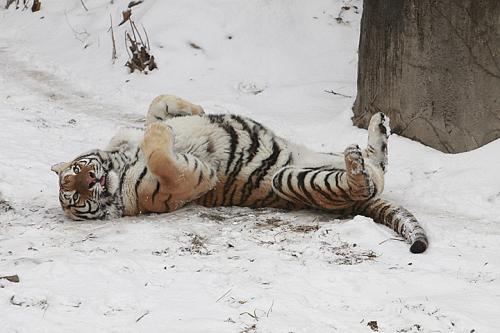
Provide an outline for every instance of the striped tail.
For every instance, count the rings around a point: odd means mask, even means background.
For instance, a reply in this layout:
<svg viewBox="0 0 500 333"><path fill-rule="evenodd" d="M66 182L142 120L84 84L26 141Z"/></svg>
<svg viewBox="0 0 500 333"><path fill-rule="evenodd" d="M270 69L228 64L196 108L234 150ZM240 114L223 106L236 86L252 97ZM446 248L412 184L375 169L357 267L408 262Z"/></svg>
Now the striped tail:
<svg viewBox="0 0 500 333"><path fill-rule="evenodd" d="M352 213L361 215L372 218L377 223L385 225L394 230L408 242L411 244L410 248L410 252L415 253L422 253L428 248L428 242L426 234L424 230L420 225L416 218L410 212L404 208L391 203L381 198L375 198L366 201L357 203L353 208Z"/></svg>

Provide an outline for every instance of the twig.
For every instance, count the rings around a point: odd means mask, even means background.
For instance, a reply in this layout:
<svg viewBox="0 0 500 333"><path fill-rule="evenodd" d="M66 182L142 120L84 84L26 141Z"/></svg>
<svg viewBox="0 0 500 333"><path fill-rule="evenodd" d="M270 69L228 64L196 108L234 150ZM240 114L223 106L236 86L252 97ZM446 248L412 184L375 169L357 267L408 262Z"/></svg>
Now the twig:
<svg viewBox="0 0 500 333"><path fill-rule="evenodd" d="M18 302L15 301L15 295L12 295L10 299L10 304L17 306L22 306L25 302L22 301Z"/></svg>
<svg viewBox="0 0 500 333"><path fill-rule="evenodd" d="M125 38L125 46L126 46L125 48L127 52L129 58L131 58L131 55L128 48L127 43L127 36L130 40L130 35L129 37L127 32L126 31L124 36Z"/></svg>
<svg viewBox="0 0 500 333"><path fill-rule="evenodd" d="M116 58L117 60L116 47L115 39L114 35L113 26L112 17L110 13L110 26L112 41L112 62L114 65Z"/></svg>
<svg viewBox="0 0 500 333"><path fill-rule="evenodd" d="M83 0L80 0L81 3L83 7L87 12L88 10L88 9Z"/></svg>
<svg viewBox="0 0 500 333"><path fill-rule="evenodd" d="M148 72L147 70L151 71L158 68L155 62L154 56L150 54L149 42L149 38L147 34L146 29L142 27L146 36L146 44L143 38L135 23L130 19L130 24L132 35L128 32L125 33L125 43L129 59L125 65L129 68L131 73L135 71L136 69L147 74ZM129 50L131 53L130 55Z"/></svg>
<svg viewBox="0 0 500 333"><path fill-rule="evenodd" d="M352 98L352 96L347 95L333 91L334 90L324 90L324 92L334 94L332 95L336 95L348 98Z"/></svg>
<svg viewBox="0 0 500 333"><path fill-rule="evenodd" d="M146 45L145 44L139 31L135 24L136 23L131 20L130 20L132 28L133 28L133 31L135 28L135 32L136 31L140 41L142 45Z"/></svg>
<svg viewBox="0 0 500 333"><path fill-rule="evenodd" d="M272 303L266 314L266 317L269 317L269 315L272 311L274 303L274 298L272 302Z"/></svg>
<svg viewBox="0 0 500 333"><path fill-rule="evenodd" d="M122 25L129 20L132 14L131 9L128 9L122 12L122 21L117 25L120 26Z"/></svg>
<svg viewBox="0 0 500 333"><path fill-rule="evenodd" d="M144 317L150 313L148 309L147 311L138 318L137 317L136 322L138 322Z"/></svg>
<svg viewBox="0 0 500 333"><path fill-rule="evenodd" d="M132 1L128 4L128 8L131 8L144 2L142 1L144 0L141 0L137 1Z"/></svg>
<svg viewBox="0 0 500 333"><path fill-rule="evenodd" d="M253 318L257 321L258 321L258 317L256 313L256 312L255 308L253 314L250 313L246 311L239 314L241 315L246 314Z"/></svg>
<svg viewBox="0 0 500 333"><path fill-rule="evenodd" d="M90 35L86 30L86 29L81 30L83 31L77 31L70 23L67 14L66 10L64 13L66 22L72 31L73 31L75 39L79 40L80 42L84 44L84 48L86 48L88 46L85 42L85 41ZM85 36L83 39L78 36L82 35Z"/></svg>
<svg viewBox="0 0 500 333"><path fill-rule="evenodd" d="M276 238L276 236L277 236L286 232L287 231L281 231L273 235L274 243L277 244L278 242Z"/></svg>
<svg viewBox="0 0 500 333"><path fill-rule="evenodd" d="M226 291L226 293L225 293L216 300L216 303L227 295L232 291L232 289L228 289L230 290Z"/></svg>
<svg viewBox="0 0 500 333"><path fill-rule="evenodd" d="M135 30L131 20L129 22L131 26L132 31L134 39L134 41L137 41L137 38L135 34Z"/></svg>
<svg viewBox="0 0 500 333"><path fill-rule="evenodd" d="M144 25L141 24L141 26L145 34L147 45L148 50L150 50L150 44L148 35L146 30L144 26Z"/></svg>
<svg viewBox="0 0 500 333"><path fill-rule="evenodd" d="M389 238L379 243L379 245L380 245L388 241L393 240L398 241L405 242L405 240L401 238L396 238L390 237L392 238Z"/></svg>

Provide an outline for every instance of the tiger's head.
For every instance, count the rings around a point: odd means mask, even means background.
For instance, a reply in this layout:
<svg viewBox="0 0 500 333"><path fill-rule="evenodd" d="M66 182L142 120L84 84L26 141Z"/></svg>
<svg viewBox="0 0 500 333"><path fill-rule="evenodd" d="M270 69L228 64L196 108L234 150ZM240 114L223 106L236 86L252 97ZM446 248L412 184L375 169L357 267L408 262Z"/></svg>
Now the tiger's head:
<svg viewBox="0 0 500 333"><path fill-rule="evenodd" d="M59 177L59 200L63 209L67 216L74 220L97 219L102 219L108 217L113 213L116 213L115 196L118 186L118 175L112 170L112 163L105 152L99 150L95 150L82 155L69 162L65 162L54 165L51 170L57 173Z"/></svg>

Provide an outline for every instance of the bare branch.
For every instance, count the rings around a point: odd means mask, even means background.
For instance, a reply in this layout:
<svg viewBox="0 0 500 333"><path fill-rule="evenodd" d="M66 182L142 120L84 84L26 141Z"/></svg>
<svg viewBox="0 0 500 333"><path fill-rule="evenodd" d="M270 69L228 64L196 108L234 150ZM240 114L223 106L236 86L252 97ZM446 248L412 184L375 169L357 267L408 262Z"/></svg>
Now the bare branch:
<svg viewBox="0 0 500 333"><path fill-rule="evenodd" d="M119 26L123 25L125 22L129 21L132 14L131 9L128 9L122 12L122 21L117 25Z"/></svg>
<svg viewBox="0 0 500 333"><path fill-rule="evenodd" d="M116 59L117 59L116 45L115 40L114 34L113 27L112 17L110 13L110 26L112 41L112 63L114 64Z"/></svg>
<svg viewBox="0 0 500 333"><path fill-rule="evenodd" d="M340 96L348 98L352 98L352 96L347 95L333 91L334 90L324 90L324 92L329 93L331 94Z"/></svg>
<svg viewBox="0 0 500 333"><path fill-rule="evenodd" d="M131 8L144 2L142 1L144 0L141 0L137 1L132 1L128 4L128 8Z"/></svg>
<svg viewBox="0 0 500 333"><path fill-rule="evenodd" d="M149 38L146 30L142 24L141 25L141 26L144 32L146 39L147 44L147 48L150 49L150 47Z"/></svg>
<svg viewBox="0 0 500 333"><path fill-rule="evenodd" d="M80 1L82 5L86 12L87 10L88 12L88 9L83 0L80 0Z"/></svg>

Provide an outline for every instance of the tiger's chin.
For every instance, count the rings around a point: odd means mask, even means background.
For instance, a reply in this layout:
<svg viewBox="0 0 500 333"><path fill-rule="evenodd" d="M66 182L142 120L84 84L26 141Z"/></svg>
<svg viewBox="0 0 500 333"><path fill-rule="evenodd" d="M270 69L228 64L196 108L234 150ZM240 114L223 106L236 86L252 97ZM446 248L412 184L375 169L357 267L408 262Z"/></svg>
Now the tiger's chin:
<svg viewBox="0 0 500 333"><path fill-rule="evenodd" d="M104 186L102 186L104 191L102 194L100 207L103 214L101 218L117 218L122 216L123 212L121 200L121 196L119 194L120 179L118 173L110 169L103 177L105 177Z"/></svg>

